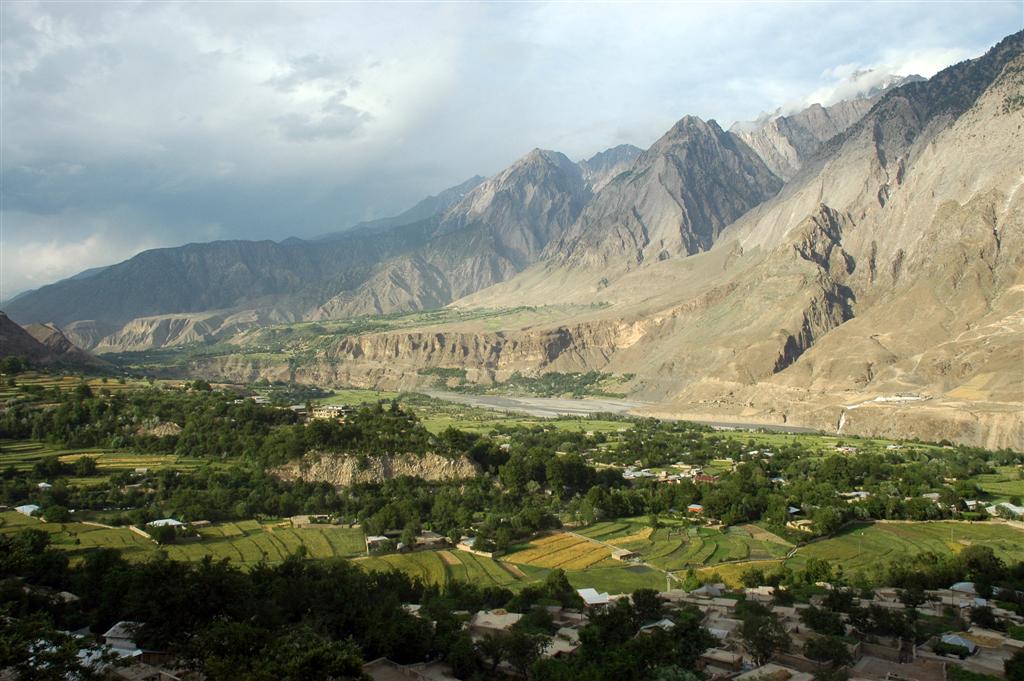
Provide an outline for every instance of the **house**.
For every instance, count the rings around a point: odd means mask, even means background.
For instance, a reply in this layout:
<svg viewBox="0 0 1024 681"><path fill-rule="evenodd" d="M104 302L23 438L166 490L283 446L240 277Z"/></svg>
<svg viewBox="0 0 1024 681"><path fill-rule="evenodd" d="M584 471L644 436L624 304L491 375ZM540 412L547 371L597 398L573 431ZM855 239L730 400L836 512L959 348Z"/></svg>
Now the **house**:
<svg viewBox="0 0 1024 681"><path fill-rule="evenodd" d="M112 667L110 671L112 678L121 681L180 681L180 677L154 666L141 662L136 663L123 667Z"/></svg>
<svg viewBox="0 0 1024 681"><path fill-rule="evenodd" d="M373 681L460 681L453 675L450 667L441 662L416 663L405 665L398 664L386 658L379 658L363 664L362 671L365 676Z"/></svg>
<svg viewBox="0 0 1024 681"><path fill-rule="evenodd" d="M1024 506L1012 504L1008 502L1002 502L985 508L989 515L997 516L1010 519L1024 518Z"/></svg>
<svg viewBox="0 0 1024 681"><path fill-rule="evenodd" d="M700 504L692 503L687 506L687 512L693 514L698 514L703 513L704 507Z"/></svg>
<svg viewBox="0 0 1024 681"><path fill-rule="evenodd" d="M524 616L519 613L510 613L503 609L479 611L473 615L467 626L471 636L475 640L482 638L486 635L504 634Z"/></svg>
<svg viewBox="0 0 1024 681"><path fill-rule="evenodd" d="M542 656L548 658L556 658L561 657L575 653L581 644L578 629L570 627L561 627L550 639L547 645L543 651Z"/></svg>
<svg viewBox="0 0 1024 681"><path fill-rule="evenodd" d="M598 607L606 605L610 602L610 597L608 593L601 593L592 588L577 589L578 595L582 598L586 607Z"/></svg>
<svg viewBox="0 0 1024 681"><path fill-rule="evenodd" d="M848 503L852 503L869 498L871 495L868 491L857 490L855 491L843 492L837 493L841 498L846 499Z"/></svg>
<svg viewBox="0 0 1024 681"><path fill-rule="evenodd" d="M114 649L115 653L121 652L132 653L139 650L134 638L136 629L142 625L138 622L128 621L119 621L103 634L103 642Z"/></svg>
<svg viewBox="0 0 1024 681"><path fill-rule="evenodd" d="M948 645L960 647L966 649L971 656L977 651L978 647L975 642L958 634L944 634L941 638L941 643Z"/></svg>
<svg viewBox="0 0 1024 681"><path fill-rule="evenodd" d="M803 532L813 532L813 520L807 519L801 519L799 520L791 520L786 523L786 527Z"/></svg>
<svg viewBox="0 0 1024 681"><path fill-rule="evenodd" d="M640 556L635 552L625 549L619 549L612 552L611 557L616 560L621 561L630 561L638 559Z"/></svg>
<svg viewBox="0 0 1024 681"><path fill-rule="evenodd" d="M185 523L172 518L165 518L152 521L146 524L150 527L170 527L177 528L184 527Z"/></svg>
<svg viewBox="0 0 1024 681"><path fill-rule="evenodd" d="M366 535L366 546L367 552L373 552L387 549L389 545L390 540L388 537L381 535Z"/></svg>
<svg viewBox="0 0 1024 681"><path fill-rule="evenodd" d="M53 485L49 483L45 482L41 482L37 484L37 488L41 490L47 490L52 489Z"/></svg>
<svg viewBox="0 0 1024 681"><path fill-rule="evenodd" d="M356 410L348 405L315 405L312 411L312 418L323 420L339 420L343 421Z"/></svg>
<svg viewBox="0 0 1024 681"><path fill-rule="evenodd" d="M722 617L713 614L705 620L704 625L708 632L717 639L720 643L724 644L733 638L742 625L741 621L733 618Z"/></svg>
<svg viewBox="0 0 1024 681"><path fill-rule="evenodd" d="M693 477L694 482L698 484L715 484L718 480L718 476L710 475L704 473L700 473Z"/></svg>
<svg viewBox="0 0 1024 681"><path fill-rule="evenodd" d="M731 675L742 670L742 655L730 651L717 648L710 648L703 653L698 660L697 667L708 677L713 678Z"/></svg>
<svg viewBox="0 0 1024 681"><path fill-rule="evenodd" d="M660 630L668 632L675 628L675 623L670 619L664 618L660 620L642 625L639 630L639 633L648 633L656 630Z"/></svg>
<svg viewBox="0 0 1024 681"><path fill-rule="evenodd" d="M769 603L774 599L775 591L775 587L771 586L758 586L756 587L749 587L744 589L744 592L748 600L764 603Z"/></svg>
<svg viewBox="0 0 1024 681"><path fill-rule="evenodd" d="M26 516L33 516L41 510L39 506L34 504L28 504L15 507L14 510L19 513Z"/></svg>
<svg viewBox="0 0 1024 681"><path fill-rule="evenodd" d="M708 583L710 584L705 584L690 592L691 595L702 598L716 598L722 596L726 588L724 583Z"/></svg>
<svg viewBox="0 0 1024 681"><path fill-rule="evenodd" d="M734 681L814 681L815 675L775 663L768 663L757 668L734 677Z"/></svg>
<svg viewBox="0 0 1024 681"><path fill-rule="evenodd" d="M442 548L450 543L447 537L431 531L422 531L415 539L415 549L429 549Z"/></svg>

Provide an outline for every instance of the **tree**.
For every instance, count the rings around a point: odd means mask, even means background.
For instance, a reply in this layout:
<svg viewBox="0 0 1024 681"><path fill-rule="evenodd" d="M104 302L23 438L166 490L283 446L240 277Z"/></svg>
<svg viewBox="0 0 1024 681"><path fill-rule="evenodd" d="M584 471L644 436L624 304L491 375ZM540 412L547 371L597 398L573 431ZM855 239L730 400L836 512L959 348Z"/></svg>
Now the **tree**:
<svg viewBox="0 0 1024 681"><path fill-rule="evenodd" d="M745 646L757 665L763 665L777 652L785 652L789 650L791 643L789 635L774 614L751 616L745 619L741 628L741 637Z"/></svg>
<svg viewBox="0 0 1024 681"><path fill-rule="evenodd" d="M528 633L519 629L514 629L507 635L504 645L505 651L509 664L517 671L521 678L527 678L529 669L540 656L546 644L546 636Z"/></svg>
<svg viewBox="0 0 1024 681"><path fill-rule="evenodd" d="M843 666L852 662L852 657L846 644L842 639L833 636L809 639L804 648L804 656L820 663L828 662L833 668Z"/></svg>
<svg viewBox="0 0 1024 681"><path fill-rule="evenodd" d="M636 589L632 594L632 602L637 618L637 622L640 624L660 619L662 617L664 609L664 603L655 589Z"/></svg>
<svg viewBox="0 0 1024 681"><path fill-rule="evenodd" d="M84 456L76 460L74 466L75 475L82 477L89 477L97 474L98 470L96 459L93 457L88 457Z"/></svg>
<svg viewBox="0 0 1024 681"><path fill-rule="evenodd" d="M162 525L152 529L150 533L154 540L159 544L164 545L173 543L176 541L177 535L175 528L168 525Z"/></svg>
<svg viewBox="0 0 1024 681"><path fill-rule="evenodd" d="M506 648L502 638L493 634L487 634L481 640L477 641L476 646L477 653L483 658L488 661L490 665L489 670L492 675L496 672L497 668L506 657Z"/></svg>
<svg viewBox="0 0 1024 681"><path fill-rule="evenodd" d="M1019 650L1010 658L1004 661L1004 668L1006 676L1009 681L1024 681L1024 650Z"/></svg>
<svg viewBox="0 0 1024 681"><path fill-rule="evenodd" d="M43 510L43 517L47 522L62 523L69 522L71 519L69 511L66 507L59 505L52 505Z"/></svg>

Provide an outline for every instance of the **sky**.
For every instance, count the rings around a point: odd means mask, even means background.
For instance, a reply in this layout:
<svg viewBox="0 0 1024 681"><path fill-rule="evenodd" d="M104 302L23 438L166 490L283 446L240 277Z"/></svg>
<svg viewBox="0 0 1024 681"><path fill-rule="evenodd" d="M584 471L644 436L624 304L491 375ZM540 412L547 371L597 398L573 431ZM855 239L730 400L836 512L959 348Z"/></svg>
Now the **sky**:
<svg viewBox="0 0 1024 681"><path fill-rule="evenodd" d="M686 113L716 119L723 126L780 108L788 112L817 101L828 104L887 73L931 75L950 64L979 55L999 39L1024 27L1024 3L1008 2L485 3L451 2L297 3L247 2L7 2L0 10L0 300L90 268L119 262L144 249L220 239L279 239L320 235L369 219L397 214L422 198L478 174L492 175L535 147L559 150L577 161L621 142L647 147Z"/></svg>

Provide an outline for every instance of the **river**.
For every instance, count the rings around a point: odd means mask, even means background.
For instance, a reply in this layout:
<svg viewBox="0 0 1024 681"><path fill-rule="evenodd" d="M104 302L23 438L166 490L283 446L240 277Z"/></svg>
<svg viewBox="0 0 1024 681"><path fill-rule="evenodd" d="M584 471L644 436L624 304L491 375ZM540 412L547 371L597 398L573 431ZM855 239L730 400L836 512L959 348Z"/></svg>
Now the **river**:
<svg viewBox="0 0 1024 681"><path fill-rule="evenodd" d="M501 411L515 412L537 417L550 418L561 416L580 416L584 417L599 413L642 416L636 411L653 405L647 402L612 398L587 398L579 399L469 394L441 391L425 391L429 395L437 399L478 407ZM787 425L699 420L692 421L718 429L731 430L752 430L761 429L773 432L798 434L817 433L815 429Z"/></svg>

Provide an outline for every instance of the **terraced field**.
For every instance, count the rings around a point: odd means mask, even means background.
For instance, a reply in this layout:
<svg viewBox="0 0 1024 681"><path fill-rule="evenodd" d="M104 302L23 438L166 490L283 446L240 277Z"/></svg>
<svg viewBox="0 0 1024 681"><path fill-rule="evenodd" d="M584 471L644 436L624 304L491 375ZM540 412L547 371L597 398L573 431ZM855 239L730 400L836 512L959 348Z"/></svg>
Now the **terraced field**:
<svg viewBox="0 0 1024 681"><path fill-rule="evenodd" d="M556 533L532 541L523 548L504 557L509 562L552 569L559 568L568 571L583 570L604 564L614 566L615 564L610 558L612 550L608 547L593 541L567 533Z"/></svg>
<svg viewBox="0 0 1024 681"><path fill-rule="evenodd" d="M172 468L179 470L193 469L204 463L197 459L191 459L168 454L139 454L99 448L80 448L66 449L54 446L44 442L25 440L0 440L0 469L12 466L19 472L31 470L35 463L49 456L57 455L62 463L71 463L84 456L95 458L101 471L109 473L121 470L131 470L142 467L151 469Z"/></svg>
<svg viewBox="0 0 1024 681"><path fill-rule="evenodd" d="M71 390L77 387L82 381L82 377L73 375L41 374L34 372L27 372L16 376L17 387L4 386L0 388L0 399L17 395L20 388L33 386L45 389L56 387L62 390ZM136 380L129 380L122 384L114 379L91 378L86 381L95 392L105 388L113 393L126 390L148 387L148 383Z"/></svg>
<svg viewBox="0 0 1024 681"><path fill-rule="evenodd" d="M791 547L788 542L759 528L735 526L722 530L699 527L689 527L682 523L669 524L656 530L644 525L645 520L628 520L599 523L578 532L593 539L637 552L643 561L663 570L675 571L733 561L748 561L777 559L783 557Z"/></svg>
<svg viewBox="0 0 1024 681"><path fill-rule="evenodd" d="M498 586L506 588L514 588L538 576L536 571L526 572L514 566L505 564L489 558L457 550L423 551L405 554L392 554L383 556L357 559L356 563L365 569L383 571L396 569L431 584L444 584L450 581L467 581L483 586Z"/></svg>
<svg viewBox="0 0 1024 681"><path fill-rule="evenodd" d="M1023 468L1014 466L1004 466L998 468L996 473L978 475L967 480L976 484L984 491L1000 500L1006 500L1014 496L1024 496L1024 480L1021 476Z"/></svg>
<svg viewBox="0 0 1024 681"><path fill-rule="evenodd" d="M49 532L54 544L75 554L80 554L97 547L119 548L131 560L146 559L162 549L174 560L197 561L208 555L216 559L226 558L245 567L261 562L278 563L304 546L307 557L320 559L357 556L365 552L365 540L361 530L334 526L315 526L298 529L292 528L289 523L262 523L252 520L213 525L199 530L201 538L161 547L127 528L107 528L85 523L47 523L12 512L2 512L0 516L0 533L10 533L32 528Z"/></svg>
<svg viewBox="0 0 1024 681"><path fill-rule="evenodd" d="M991 547L1004 560L1024 561L1024 531L1008 525L993 522L977 523L953 522L884 522L850 527L834 537L801 547L785 564L791 568L801 568L810 557L822 558L842 566L846 572L865 570L878 563L901 557L930 552L942 555L960 551L968 545L982 545Z"/></svg>

